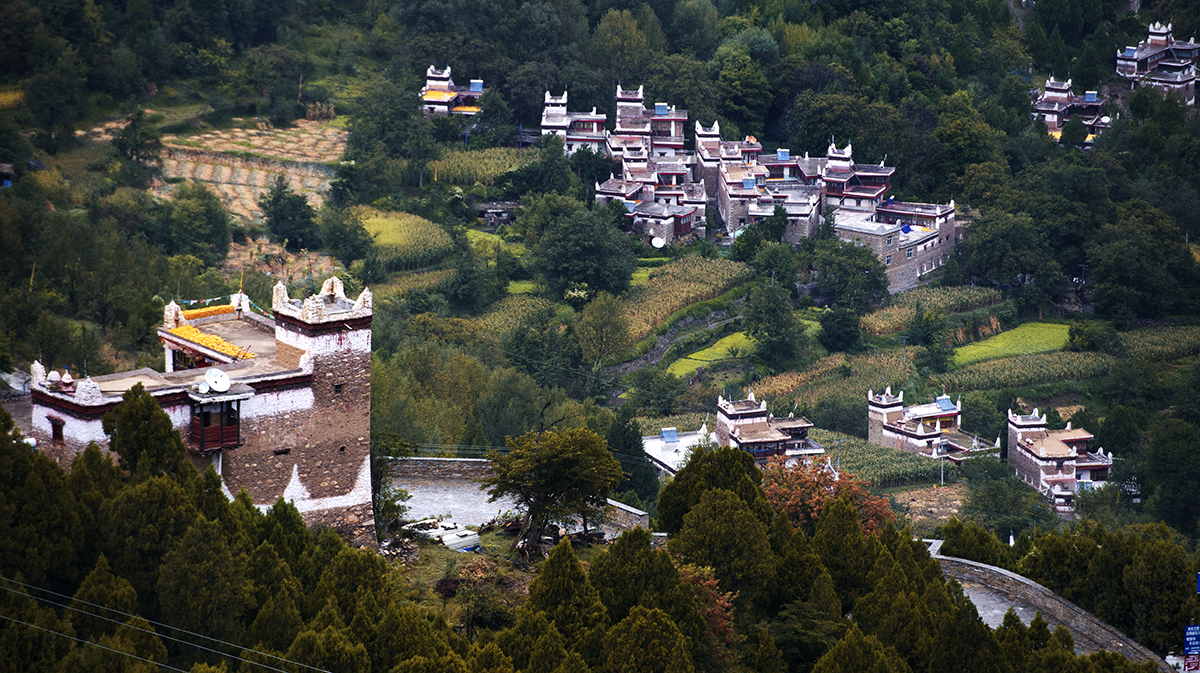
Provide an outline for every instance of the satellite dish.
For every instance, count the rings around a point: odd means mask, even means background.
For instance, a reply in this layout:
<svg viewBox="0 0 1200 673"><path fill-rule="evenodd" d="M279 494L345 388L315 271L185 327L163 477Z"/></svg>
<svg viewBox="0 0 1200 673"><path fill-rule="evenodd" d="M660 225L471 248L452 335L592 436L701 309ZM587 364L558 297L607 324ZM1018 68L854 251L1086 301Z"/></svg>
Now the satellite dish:
<svg viewBox="0 0 1200 673"><path fill-rule="evenodd" d="M666 243L664 239L660 237L654 237L651 242L652 246L657 249L660 249L664 247Z"/></svg>
<svg viewBox="0 0 1200 673"><path fill-rule="evenodd" d="M198 385L198 390L200 394L208 394L209 390L209 385L206 383L202 383Z"/></svg>
<svg viewBox="0 0 1200 673"><path fill-rule="evenodd" d="M228 391L230 387L231 383L230 379L224 371L217 369L210 369L206 373L205 380L207 384L213 392L222 393Z"/></svg>
<svg viewBox="0 0 1200 673"><path fill-rule="evenodd" d="M1106 124L1111 122L1111 118L1108 116L1104 116L1102 117L1101 118L1101 122Z"/></svg>

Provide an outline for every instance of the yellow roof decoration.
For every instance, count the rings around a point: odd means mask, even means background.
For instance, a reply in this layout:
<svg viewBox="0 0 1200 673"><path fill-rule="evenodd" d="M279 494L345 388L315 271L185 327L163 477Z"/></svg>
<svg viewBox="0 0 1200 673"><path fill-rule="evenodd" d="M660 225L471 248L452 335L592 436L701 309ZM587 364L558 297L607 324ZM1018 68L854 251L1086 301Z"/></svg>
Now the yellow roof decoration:
<svg viewBox="0 0 1200 673"><path fill-rule="evenodd" d="M454 99L457 95L456 93L448 91L434 90L429 90L422 94L423 100L430 101L447 102Z"/></svg>
<svg viewBox="0 0 1200 673"><path fill-rule="evenodd" d="M1057 141L1061 141L1061 135L1062 135L1060 131L1049 131L1049 135ZM1084 142L1091 142L1095 140L1096 136L1095 134L1088 134Z"/></svg>
<svg viewBox="0 0 1200 673"><path fill-rule="evenodd" d="M169 333L214 351L233 357L240 357L244 359L254 358L256 354L246 351L218 336L205 333L192 325L184 325L170 329Z"/></svg>
<svg viewBox="0 0 1200 673"><path fill-rule="evenodd" d="M457 106L451 109L454 112L470 112L477 113L481 111L481 107L477 106Z"/></svg>

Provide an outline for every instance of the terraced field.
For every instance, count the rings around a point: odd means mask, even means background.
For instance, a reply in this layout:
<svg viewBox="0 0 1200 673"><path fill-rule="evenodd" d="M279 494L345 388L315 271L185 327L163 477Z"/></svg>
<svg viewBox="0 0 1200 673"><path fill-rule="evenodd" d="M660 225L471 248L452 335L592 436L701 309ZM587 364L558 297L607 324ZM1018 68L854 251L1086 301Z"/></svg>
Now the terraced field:
<svg viewBox="0 0 1200 673"><path fill-rule="evenodd" d="M174 136L164 136L162 140L165 147L190 147L216 153L247 152L261 157L294 162L327 163L339 160L344 153L348 132L331 126L328 122L297 120L293 128L283 129L251 129L237 128L213 131L208 133L188 136L182 139Z"/></svg>
<svg viewBox="0 0 1200 673"><path fill-rule="evenodd" d="M320 207L334 174L333 167L324 165L340 159L345 149L347 133L322 122L299 120L293 129L227 129L183 138L164 136L163 175L168 178L181 178L203 182L216 192L231 213L247 220L262 217L257 205L257 198L267 191L277 175L284 175L293 190L306 196L313 207Z"/></svg>
<svg viewBox="0 0 1200 673"><path fill-rule="evenodd" d="M279 162L264 162L244 159L230 155L173 152L163 159L163 176L170 178L182 178L204 183L218 195L231 214L247 219L257 219L262 216L257 204L258 197L267 192L277 175L285 175L292 190L305 195L312 206L317 209L323 204L324 196L332 179L332 171L298 165L288 166Z"/></svg>

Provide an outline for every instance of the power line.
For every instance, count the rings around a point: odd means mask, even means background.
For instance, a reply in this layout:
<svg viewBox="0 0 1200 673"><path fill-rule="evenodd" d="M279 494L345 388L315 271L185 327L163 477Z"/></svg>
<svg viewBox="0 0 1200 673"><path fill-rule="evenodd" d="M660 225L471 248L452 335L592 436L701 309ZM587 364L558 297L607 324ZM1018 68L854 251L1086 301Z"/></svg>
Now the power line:
<svg viewBox="0 0 1200 673"><path fill-rule="evenodd" d="M167 664L158 662L130 653L119 650L63 633L23 621L0 613L0 617L13 622L42 631L107 651L132 658L164 668L181 673L188 673L186 670L174 667Z"/></svg>
<svg viewBox="0 0 1200 673"><path fill-rule="evenodd" d="M111 618L37 596L17 591L0 583L2 589L59 607L82 613L86 615L118 624L124 627L151 634L169 640L282 673L288 672L262 663L252 661L235 654L228 654L224 652L163 633L127 624ZM0 581L7 582L93 607L132 619L142 619L153 626L176 631L241 650L254 651L247 647L148 619L112 608L69 596L47 589L0 576ZM330 673L329 671L264 652L255 651L256 654L324 673Z"/></svg>

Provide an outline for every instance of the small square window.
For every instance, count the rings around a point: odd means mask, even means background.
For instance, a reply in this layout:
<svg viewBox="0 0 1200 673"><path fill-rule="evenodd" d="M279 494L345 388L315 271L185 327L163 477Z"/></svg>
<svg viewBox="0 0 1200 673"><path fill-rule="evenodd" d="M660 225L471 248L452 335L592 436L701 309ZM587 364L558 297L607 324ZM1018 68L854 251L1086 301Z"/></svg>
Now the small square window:
<svg viewBox="0 0 1200 673"><path fill-rule="evenodd" d="M886 246L891 246L893 242L893 237L891 236L887 236L886 239Z"/></svg>
<svg viewBox="0 0 1200 673"><path fill-rule="evenodd" d="M914 249L910 248L906 250L906 257L908 258L912 258L913 256L913 250Z"/></svg>
<svg viewBox="0 0 1200 673"><path fill-rule="evenodd" d="M885 259L885 265L890 265L892 260L892 256L891 255L887 255Z"/></svg>
<svg viewBox="0 0 1200 673"><path fill-rule="evenodd" d="M343 393L344 388L344 384L334 384L333 391L335 395L339 395Z"/></svg>

